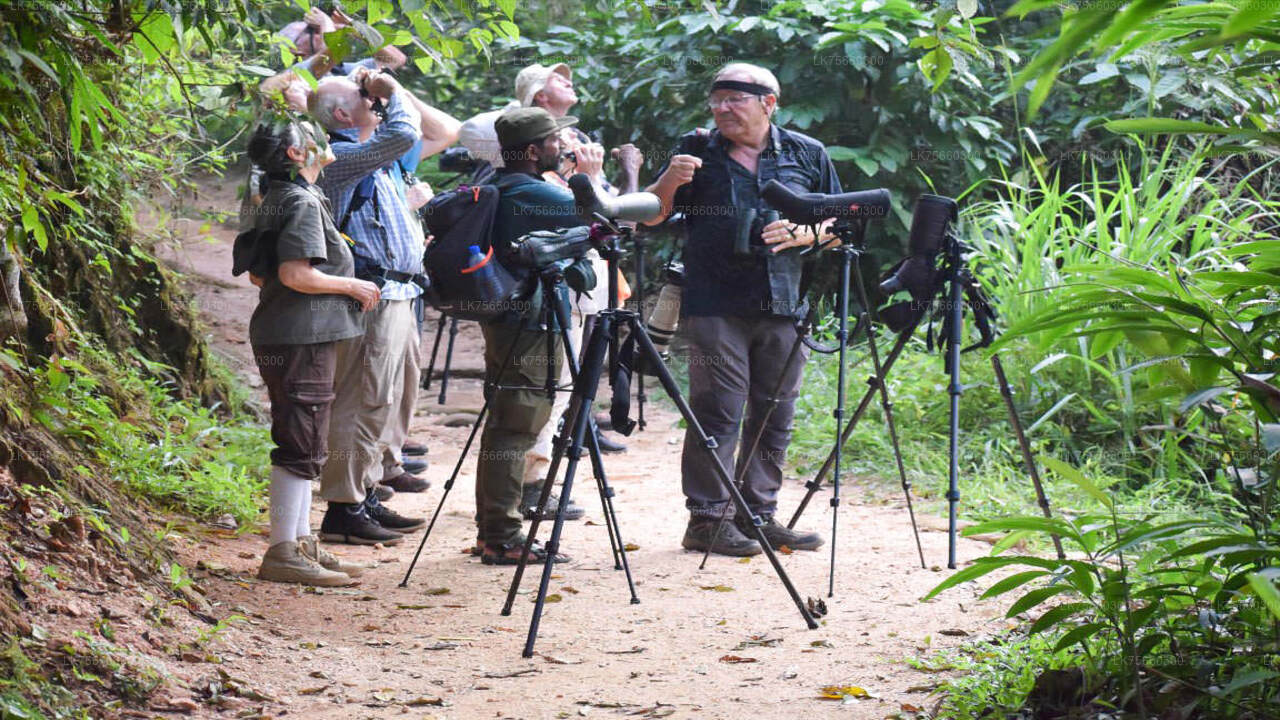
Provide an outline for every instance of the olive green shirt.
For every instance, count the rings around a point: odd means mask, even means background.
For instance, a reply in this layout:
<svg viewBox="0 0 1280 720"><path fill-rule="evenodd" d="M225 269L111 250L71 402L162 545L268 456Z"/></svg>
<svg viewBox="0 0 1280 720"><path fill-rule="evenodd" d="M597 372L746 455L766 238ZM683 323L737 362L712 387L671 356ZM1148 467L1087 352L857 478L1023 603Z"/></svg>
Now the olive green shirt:
<svg viewBox="0 0 1280 720"><path fill-rule="evenodd" d="M265 230L279 230L276 242L276 252L279 262L306 258L319 272L340 277L354 277L354 262L350 249L334 224L323 196L303 179L297 178L293 182L273 178L261 205L256 210L255 226ZM346 295L301 293L286 287L274 273L260 288L259 301L250 320L250 340L253 345L288 344L308 344L335 341L364 334L364 322L358 304Z"/></svg>

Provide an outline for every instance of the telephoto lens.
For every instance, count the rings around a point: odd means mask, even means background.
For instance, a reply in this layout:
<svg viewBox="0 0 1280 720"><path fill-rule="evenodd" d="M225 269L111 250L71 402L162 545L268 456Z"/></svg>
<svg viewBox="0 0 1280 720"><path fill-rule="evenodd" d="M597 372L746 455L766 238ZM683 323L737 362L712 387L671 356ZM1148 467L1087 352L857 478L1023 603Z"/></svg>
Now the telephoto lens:
<svg viewBox="0 0 1280 720"><path fill-rule="evenodd" d="M651 340L664 359L668 357L670 343L678 328L684 281L683 266L679 263L669 263L666 270L667 281L660 290L657 301L649 316L646 324Z"/></svg>

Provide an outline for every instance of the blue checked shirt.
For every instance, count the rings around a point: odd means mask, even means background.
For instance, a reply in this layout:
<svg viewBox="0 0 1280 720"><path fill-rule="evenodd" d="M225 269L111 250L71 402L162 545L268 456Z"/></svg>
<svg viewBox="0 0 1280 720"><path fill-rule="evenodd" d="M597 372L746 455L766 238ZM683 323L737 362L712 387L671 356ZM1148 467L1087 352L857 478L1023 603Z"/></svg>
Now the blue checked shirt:
<svg viewBox="0 0 1280 720"><path fill-rule="evenodd" d="M367 142L358 142L358 130L354 128L332 131L354 141L331 143L336 160L324 169L317 183L329 199L336 222L340 222L346 213L356 187L360 180L375 171L376 204L373 198L352 214L344 230L354 243L353 252L386 269L409 273L421 273L425 242L421 227L408 208L392 174L401 171L396 161L418 140L420 134L419 121L409 111L397 92L386 104L386 117ZM382 288L382 299L387 300L410 300L422 293L417 285L388 280Z"/></svg>

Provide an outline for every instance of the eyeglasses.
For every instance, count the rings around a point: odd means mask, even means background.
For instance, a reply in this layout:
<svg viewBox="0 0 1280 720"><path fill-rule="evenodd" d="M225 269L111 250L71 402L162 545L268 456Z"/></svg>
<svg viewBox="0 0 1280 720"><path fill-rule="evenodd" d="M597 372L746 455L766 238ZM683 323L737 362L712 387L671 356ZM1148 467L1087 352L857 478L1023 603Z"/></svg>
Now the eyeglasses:
<svg viewBox="0 0 1280 720"><path fill-rule="evenodd" d="M711 111L715 111L721 107L738 108L743 106L753 99L760 99L762 102L764 97L751 94L740 93L733 95L726 96L719 98L708 98L707 105Z"/></svg>

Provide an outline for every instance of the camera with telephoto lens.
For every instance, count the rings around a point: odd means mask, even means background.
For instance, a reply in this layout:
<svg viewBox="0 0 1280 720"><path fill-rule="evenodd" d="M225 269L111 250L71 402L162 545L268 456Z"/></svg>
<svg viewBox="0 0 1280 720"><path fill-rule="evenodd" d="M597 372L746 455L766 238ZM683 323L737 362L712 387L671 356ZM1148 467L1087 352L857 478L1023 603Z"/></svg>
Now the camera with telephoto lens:
<svg viewBox="0 0 1280 720"><path fill-rule="evenodd" d="M678 328L685 281L683 264L671 261L666 268L666 281L659 292L657 300L646 322L648 333L656 348L665 360L668 356L670 343Z"/></svg>

